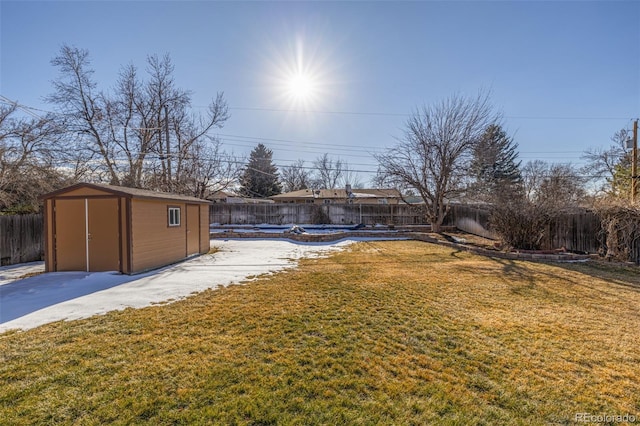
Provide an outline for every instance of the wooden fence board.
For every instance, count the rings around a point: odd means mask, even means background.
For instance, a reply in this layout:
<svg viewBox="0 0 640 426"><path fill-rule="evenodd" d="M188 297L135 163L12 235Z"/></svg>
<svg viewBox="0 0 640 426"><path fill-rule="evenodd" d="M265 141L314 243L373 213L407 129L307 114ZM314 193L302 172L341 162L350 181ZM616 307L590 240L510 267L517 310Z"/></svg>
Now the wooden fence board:
<svg viewBox="0 0 640 426"><path fill-rule="evenodd" d="M43 216L40 214L33 214L29 215L0 216L0 266L8 265L33 261L42 260L44 255L44 231Z"/></svg>
<svg viewBox="0 0 640 426"><path fill-rule="evenodd" d="M444 223L446 225L452 225L463 231L476 235L495 240L499 239L499 235L490 228L489 219L489 210L475 206L463 205L451 205L447 216Z"/></svg>

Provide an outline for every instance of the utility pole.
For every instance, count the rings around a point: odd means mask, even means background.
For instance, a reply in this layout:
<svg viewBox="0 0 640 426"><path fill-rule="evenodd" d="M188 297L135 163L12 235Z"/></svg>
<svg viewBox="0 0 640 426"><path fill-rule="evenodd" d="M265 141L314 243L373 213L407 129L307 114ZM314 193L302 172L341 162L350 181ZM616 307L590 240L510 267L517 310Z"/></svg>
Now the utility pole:
<svg viewBox="0 0 640 426"><path fill-rule="evenodd" d="M638 153L638 119L635 119L633 127L633 143L632 158L631 181L631 203L635 204L637 197L637 183L638 175L637 171Z"/></svg>

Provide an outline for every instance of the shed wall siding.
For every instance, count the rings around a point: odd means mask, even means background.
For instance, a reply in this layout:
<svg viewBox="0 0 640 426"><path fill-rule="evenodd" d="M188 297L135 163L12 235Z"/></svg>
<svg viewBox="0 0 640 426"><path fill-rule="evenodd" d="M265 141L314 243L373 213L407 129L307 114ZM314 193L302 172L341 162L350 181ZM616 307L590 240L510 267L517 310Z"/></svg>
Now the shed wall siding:
<svg viewBox="0 0 640 426"><path fill-rule="evenodd" d="M210 227L209 218L209 204L200 205L200 253L205 254L209 252L210 248L210 232L209 225Z"/></svg>
<svg viewBox="0 0 640 426"><path fill-rule="evenodd" d="M132 204L132 268L133 273L166 265L180 260L186 257L186 235L185 231L186 205L182 203L178 203L162 201L139 200L133 199ZM181 207L181 226L168 227L168 206Z"/></svg>
<svg viewBox="0 0 640 426"><path fill-rule="evenodd" d="M119 208L120 214L119 223L121 236L120 241L120 249L121 263L120 268L122 273L131 273L131 268L129 262L129 243L130 239L128 226L127 226L129 214L127 199L123 197L119 197Z"/></svg>
<svg viewBox="0 0 640 426"><path fill-rule="evenodd" d="M186 226L186 254L189 256L200 253L200 212L199 205L187 204L186 209L187 212L186 221L182 223Z"/></svg>
<svg viewBox="0 0 640 426"><path fill-rule="evenodd" d="M54 258L54 231L53 200L49 199L45 201L45 210L44 208L45 216L44 215L45 223L45 272L51 272L55 271Z"/></svg>

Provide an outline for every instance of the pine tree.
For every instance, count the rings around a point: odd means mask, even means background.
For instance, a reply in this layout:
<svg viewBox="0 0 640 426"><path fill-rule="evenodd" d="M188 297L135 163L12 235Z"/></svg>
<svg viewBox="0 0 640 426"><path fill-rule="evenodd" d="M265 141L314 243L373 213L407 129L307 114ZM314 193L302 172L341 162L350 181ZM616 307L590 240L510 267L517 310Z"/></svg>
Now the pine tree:
<svg viewBox="0 0 640 426"><path fill-rule="evenodd" d="M472 176L475 180L473 188L478 198L488 200L494 199L505 193L512 193L520 188L522 181L522 176L520 170L520 161L517 161L517 145L506 133L500 125L493 124L488 126L482 137L474 147L470 169Z"/></svg>
<svg viewBox="0 0 640 426"><path fill-rule="evenodd" d="M622 199L628 199L631 189L631 171L632 155L630 151L621 156L617 164L613 165L612 177L607 179L607 181L610 185L611 188L610 193L615 196Z"/></svg>
<svg viewBox="0 0 640 426"><path fill-rule="evenodd" d="M264 198L279 194L282 190L279 180L277 167L273 163L272 158L273 152L262 144L260 144L250 152L250 157L241 180L241 193L247 197L260 198Z"/></svg>

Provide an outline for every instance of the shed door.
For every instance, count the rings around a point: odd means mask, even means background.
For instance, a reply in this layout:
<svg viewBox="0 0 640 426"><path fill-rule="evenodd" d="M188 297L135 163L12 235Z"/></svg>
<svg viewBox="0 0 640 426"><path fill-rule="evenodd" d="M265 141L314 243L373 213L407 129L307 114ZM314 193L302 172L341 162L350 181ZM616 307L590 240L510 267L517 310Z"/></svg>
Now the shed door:
<svg viewBox="0 0 640 426"><path fill-rule="evenodd" d="M98 199L57 199L55 203L55 236L56 264L55 271L118 271L120 267L119 220L118 198L100 198Z"/></svg>
<svg viewBox="0 0 640 426"><path fill-rule="evenodd" d="M55 271L87 271L86 258L86 237L85 214L85 199L57 199L55 202L55 258L56 260Z"/></svg>
<svg viewBox="0 0 640 426"><path fill-rule="evenodd" d="M115 198L101 198L99 199L88 199L88 232L87 239L89 266L88 270L93 271L117 271L120 269L119 234L119 218L118 200Z"/></svg>
<svg viewBox="0 0 640 426"><path fill-rule="evenodd" d="M199 239L200 233L199 229L200 225L199 223L200 221L199 212L200 210L199 205L186 205L187 215L186 229L187 235L187 256L199 253Z"/></svg>

